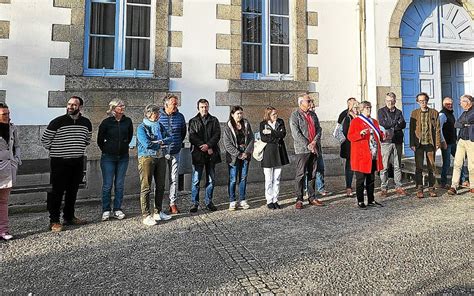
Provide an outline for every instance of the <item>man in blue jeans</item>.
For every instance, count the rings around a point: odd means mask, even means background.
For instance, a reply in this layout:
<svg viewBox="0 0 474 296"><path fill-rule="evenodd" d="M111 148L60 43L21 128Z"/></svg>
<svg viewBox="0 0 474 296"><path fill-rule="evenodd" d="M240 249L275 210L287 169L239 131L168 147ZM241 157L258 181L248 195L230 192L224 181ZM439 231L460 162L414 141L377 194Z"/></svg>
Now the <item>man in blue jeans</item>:
<svg viewBox="0 0 474 296"><path fill-rule="evenodd" d="M451 187L447 182L447 176L451 161L451 154L454 158L456 151L457 131L455 127L455 122L456 122L453 109L453 99L449 97L445 97L443 100L443 107L441 111L439 116L441 131L441 148L443 163L441 174L441 178L440 182L442 188L448 189ZM464 166L461 169L461 182L464 187L469 187L469 182L467 182L466 177L467 173Z"/></svg>
<svg viewBox="0 0 474 296"><path fill-rule="evenodd" d="M324 197L329 195L332 193L330 192L325 190L325 183L324 176L325 170L322 149L321 150L316 160L316 167L317 165L315 179L313 179L313 182L308 183L308 179L306 175L306 182L307 182L306 186L313 186L320 195ZM314 100L311 100L310 105L310 110L314 112L315 112L315 107ZM308 192L307 187L306 190Z"/></svg>
<svg viewBox="0 0 474 296"><path fill-rule="evenodd" d="M218 210L212 202L213 193L215 178L215 164L221 162L220 151L218 145L221 135L219 120L215 117L209 114L209 102L205 99L199 99L197 103L198 114L189 121L189 140L191 144L192 161L193 165L192 180L192 201L193 205L190 209L191 214L197 212L199 204L199 197L200 183L204 169L206 170L205 200L206 208L211 211Z"/></svg>

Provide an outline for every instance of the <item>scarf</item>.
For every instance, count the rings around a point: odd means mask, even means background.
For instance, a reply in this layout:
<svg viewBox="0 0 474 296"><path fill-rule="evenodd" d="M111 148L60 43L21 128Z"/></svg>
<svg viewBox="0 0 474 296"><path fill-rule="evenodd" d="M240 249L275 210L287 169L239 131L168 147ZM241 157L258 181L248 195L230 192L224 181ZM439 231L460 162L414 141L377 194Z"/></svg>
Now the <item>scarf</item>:
<svg viewBox="0 0 474 296"><path fill-rule="evenodd" d="M161 133L161 129L160 125L158 121L152 121L146 118L143 119L143 124L151 131L153 140L162 140L163 138L162 134Z"/></svg>

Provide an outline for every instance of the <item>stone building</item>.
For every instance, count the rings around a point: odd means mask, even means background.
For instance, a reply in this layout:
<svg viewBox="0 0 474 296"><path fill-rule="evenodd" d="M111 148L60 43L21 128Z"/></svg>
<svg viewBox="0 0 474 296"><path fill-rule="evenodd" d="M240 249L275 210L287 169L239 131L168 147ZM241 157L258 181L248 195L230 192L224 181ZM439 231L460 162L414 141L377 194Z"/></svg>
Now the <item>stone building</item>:
<svg viewBox="0 0 474 296"><path fill-rule="evenodd" d="M160 103L165 94L177 94L181 99L180 110L188 120L196 113L195 101L203 96L211 102L211 112L223 122L227 120L230 105L241 105L255 129L265 106L272 105L279 109L280 116L286 120L296 105L296 95L306 91L316 100L318 114L324 128L323 145L326 152L327 175L343 172L337 146L331 135L337 116L345 107L347 98L352 96L370 101L381 107L386 92L393 91L400 97L399 103L407 117L414 106L414 95L421 90L433 96L432 106L440 108L442 95L451 95L458 99L460 93L474 93L474 3L470 0L218 0L0 0L0 99L10 104L13 120L20 127L25 165L33 169L47 162L47 152L39 145L39 139L46 124L54 117L64 113L65 102L72 94L85 98L85 115L90 118L96 131L110 100L117 97L126 101L128 114L136 125L141 121L143 107L150 102ZM82 197L99 196L101 179L97 160L101 157L94 143L88 150L88 187L80 192ZM132 151L126 193L138 193L136 154ZM47 173L23 176L21 182L27 183L48 178ZM258 163L253 163L251 180L263 178ZM219 183L226 183L226 166L222 165L218 168L222 173ZM291 179L293 169L289 167L283 175Z"/></svg>

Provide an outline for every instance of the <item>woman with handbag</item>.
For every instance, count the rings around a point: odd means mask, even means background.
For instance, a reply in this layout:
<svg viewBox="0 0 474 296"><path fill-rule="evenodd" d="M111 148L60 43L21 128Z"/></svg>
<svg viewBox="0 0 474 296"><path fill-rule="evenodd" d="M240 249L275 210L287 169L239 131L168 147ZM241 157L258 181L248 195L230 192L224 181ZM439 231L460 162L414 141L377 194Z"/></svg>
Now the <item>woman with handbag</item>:
<svg viewBox="0 0 474 296"><path fill-rule="evenodd" d="M233 106L230 111L229 120L224 131L224 145L226 152L226 162L228 163L229 173L229 179L228 190L230 202L229 207L230 212L237 209L235 208L247 209L250 207L246 201L246 188L247 176L252 153L253 152L254 136L249 122L243 118L243 108L239 106ZM239 188L239 204L236 200L236 188L238 182Z"/></svg>
<svg viewBox="0 0 474 296"><path fill-rule="evenodd" d="M264 169L265 181L265 194L267 206L270 209L280 209L280 205L278 203L278 199L280 183L280 179L282 166L289 164L289 160L284 140L286 133L284 121L278 117L278 113L276 109L270 106L265 109L264 115L264 119L260 124L260 128L259 128L261 139L266 144L264 149L262 162L261 165Z"/></svg>

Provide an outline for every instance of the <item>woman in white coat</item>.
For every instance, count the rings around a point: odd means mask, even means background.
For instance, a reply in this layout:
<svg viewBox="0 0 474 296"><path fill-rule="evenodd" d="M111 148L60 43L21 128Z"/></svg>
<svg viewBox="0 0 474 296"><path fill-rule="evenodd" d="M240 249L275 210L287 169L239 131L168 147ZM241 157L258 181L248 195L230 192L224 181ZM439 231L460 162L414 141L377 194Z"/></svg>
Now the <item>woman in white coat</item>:
<svg viewBox="0 0 474 296"><path fill-rule="evenodd" d="M8 218L8 200L11 189L16 180L16 174L18 166L21 164L20 155L19 139L16 127L11 122L10 124L9 109L5 103L0 103L0 239L9 240L14 237L9 233Z"/></svg>

